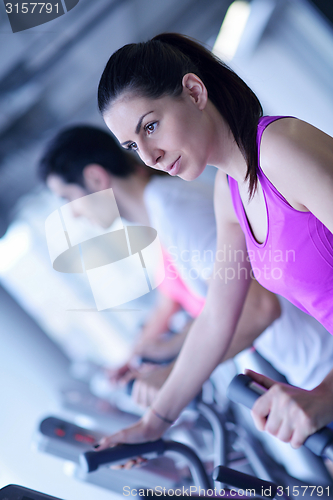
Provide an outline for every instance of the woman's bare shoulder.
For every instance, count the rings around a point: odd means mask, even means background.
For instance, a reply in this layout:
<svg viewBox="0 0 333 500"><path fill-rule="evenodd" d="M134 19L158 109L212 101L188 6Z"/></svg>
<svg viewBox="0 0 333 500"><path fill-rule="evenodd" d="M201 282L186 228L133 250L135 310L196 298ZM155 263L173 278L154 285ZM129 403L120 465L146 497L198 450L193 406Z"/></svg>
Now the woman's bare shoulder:
<svg viewBox="0 0 333 500"><path fill-rule="evenodd" d="M333 227L332 211L333 205L333 138L306 122L292 118L284 118L269 125L264 131L260 149L260 165L265 174L278 190L291 205L298 210L311 212L332 231Z"/></svg>
<svg viewBox="0 0 333 500"><path fill-rule="evenodd" d="M312 166L317 164L319 168L325 166L330 169L332 165L329 160L332 160L333 150L333 138L309 123L295 118L287 117L273 122L264 130L262 138L260 150L261 158L261 168L267 173L276 177L282 169L289 169L290 167L304 171L304 166L300 160L307 160L306 165L311 162Z"/></svg>
<svg viewBox="0 0 333 500"><path fill-rule="evenodd" d="M262 137L260 152L260 165L265 174L278 190L295 209L312 211L320 220L326 219L321 212L324 206L326 210L331 210L330 205L333 198L333 138L309 123L293 118L284 118L271 123L265 130Z"/></svg>

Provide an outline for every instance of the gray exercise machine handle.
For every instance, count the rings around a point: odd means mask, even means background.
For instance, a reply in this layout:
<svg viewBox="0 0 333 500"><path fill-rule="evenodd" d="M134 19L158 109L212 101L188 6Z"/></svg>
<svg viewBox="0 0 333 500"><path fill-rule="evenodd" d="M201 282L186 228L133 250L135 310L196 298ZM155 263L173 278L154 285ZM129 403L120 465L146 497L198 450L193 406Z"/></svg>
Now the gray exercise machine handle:
<svg viewBox="0 0 333 500"><path fill-rule="evenodd" d="M273 499L277 492L278 486L274 483L267 481L265 481L250 475L223 466L219 466L214 469L212 476L214 480L222 483L226 483L232 486L245 491L247 490L254 491L256 497L261 497Z"/></svg>
<svg viewBox="0 0 333 500"><path fill-rule="evenodd" d="M188 459L194 481L199 486L205 489L210 489L212 485L211 481L207 474L201 461L194 451L187 446L181 443L160 439L155 441L135 444L120 444L116 446L99 451L88 451L80 455L80 465L83 471L89 473L98 469L101 465L110 464L118 461L132 458L141 455L153 453L162 454L167 451L171 451L179 453Z"/></svg>
<svg viewBox="0 0 333 500"><path fill-rule="evenodd" d="M235 376L229 385L227 392L228 398L232 401L244 405L251 410L256 400L268 390L256 382L250 377L244 374L240 374ZM304 443L305 446L318 456L324 456L333 461L333 431L326 427L325 427L308 437Z"/></svg>
<svg viewBox="0 0 333 500"><path fill-rule="evenodd" d="M160 438L159 440L150 442L135 444L122 444L99 451L88 451L80 455L80 465L83 470L88 473L92 472L98 469L100 466L121 460L128 459L141 455L154 452L158 454L164 453L165 449L165 442Z"/></svg>

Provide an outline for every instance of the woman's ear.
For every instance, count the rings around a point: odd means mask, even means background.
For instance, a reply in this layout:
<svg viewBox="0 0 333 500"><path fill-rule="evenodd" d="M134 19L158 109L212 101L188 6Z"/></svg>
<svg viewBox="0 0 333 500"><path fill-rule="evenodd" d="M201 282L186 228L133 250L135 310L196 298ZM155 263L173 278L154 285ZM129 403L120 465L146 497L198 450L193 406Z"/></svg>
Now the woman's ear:
<svg viewBox="0 0 333 500"><path fill-rule="evenodd" d="M193 98L194 101L197 105L200 110L204 109L207 103L208 99L208 93L206 87L202 81L198 76L193 73L188 73L184 75L182 81L183 91L184 91Z"/></svg>
<svg viewBox="0 0 333 500"><path fill-rule="evenodd" d="M84 183L88 192L92 193L110 188L112 184L111 176L101 165L97 164L88 164L83 170L82 174L83 174Z"/></svg>

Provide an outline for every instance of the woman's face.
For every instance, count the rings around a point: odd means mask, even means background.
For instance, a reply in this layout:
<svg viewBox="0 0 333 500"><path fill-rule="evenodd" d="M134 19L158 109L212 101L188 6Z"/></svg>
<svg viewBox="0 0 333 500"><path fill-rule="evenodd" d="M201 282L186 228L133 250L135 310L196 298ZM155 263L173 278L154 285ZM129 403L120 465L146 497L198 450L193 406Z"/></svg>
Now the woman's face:
<svg viewBox="0 0 333 500"><path fill-rule="evenodd" d="M125 93L104 114L105 122L124 148L136 151L144 163L151 167L168 172L172 176L177 175L186 180L192 180L198 177L203 171L208 162L211 146L211 137L209 125L201 100L191 94L188 90L184 89L180 97L176 98L166 96L159 99L153 99L135 96Z"/></svg>

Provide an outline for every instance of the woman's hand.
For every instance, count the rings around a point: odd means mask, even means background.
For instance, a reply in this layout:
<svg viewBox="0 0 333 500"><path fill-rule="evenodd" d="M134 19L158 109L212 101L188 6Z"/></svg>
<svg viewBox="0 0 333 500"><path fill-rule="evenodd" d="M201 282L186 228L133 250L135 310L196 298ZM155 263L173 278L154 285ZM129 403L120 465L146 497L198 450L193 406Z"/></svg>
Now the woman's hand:
<svg viewBox="0 0 333 500"><path fill-rule="evenodd" d="M333 389L330 383L324 382L314 389L310 391L305 390L286 384L278 383L271 379L247 369L245 374L252 378L261 385L268 389L267 393L261 396L255 403L252 409L252 414L256 425L259 430L265 430L279 439L285 442L290 442L292 447L297 448L303 444L307 437L326 425L333 420L333 399L332 395Z"/></svg>
<svg viewBox="0 0 333 500"><path fill-rule="evenodd" d="M136 376L132 391L132 397L135 402L139 405L146 407L150 406L153 402L162 386L171 372L173 367L174 363L170 363L169 365L160 367L155 366L149 370L145 371L139 371Z"/></svg>
<svg viewBox="0 0 333 500"><path fill-rule="evenodd" d="M104 437L95 447L97 452L101 451L110 447L113 447L119 444L132 444L150 441L154 441L160 438L168 428L170 425L165 422L158 417L153 412L149 410L138 422L129 427L117 432L110 436ZM124 464L112 466L110 468L123 469L130 469L144 464L146 460L140 456L128 460Z"/></svg>
<svg viewBox="0 0 333 500"><path fill-rule="evenodd" d="M131 444L158 440L171 425L163 421L150 410L148 410L144 416L137 422L129 427L121 430L110 436L105 437L100 441L96 447L98 452L107 448L115 446L119 444Z"/></svg>
<svg viewBox="0 0 333 500"><path fill-rule="evenodd" d="M106 370L107 376L111 384L116 384L122 386L126 385L129 382L134 378L136 373L137 373L137 369L139 365L136 358L133 356L125 363L120 367L116 369L110 369Z"/></svg>
<svg viewBox="0 0 333 500"><path fill-rule="evenodd" d="M190 320L182 332L174 334L169 337L162 335L154 339L148 339L145 337L139 339L134 349L134 353L142 358L148 358L157 361L162 361L170 359L177 356L183 344L189 329L192 323Z"/></svg>
<svg viewBox="0 0 333 500"><path fill-rule="evenodd" d="M170 338L165 338L162 334L158 337L149 338L145 336L140 336L129 359L121 366L117 369L107 370L107 375L111 383L122 385L125 385L129 382L137 377L138 372L140 372L139 359L142 358L149 358L157 362L168 360L177 356L183 344L189 329L192 324L192 319L186 325L183 331L177 334L172 335ZM145 406L149 406L149 404L145 404Z"/></svg>
<svg viewBox="0 0 333 500"><path fill-rule="evenodd" d="M132 399L139 405L145 407L151 406L160 389L171 372L175 363L171 363L165 366L157 366L154 364L144 363L137 369L132 368L126 371L122 378L117 380L118 384L123 385L134 379L134 383L131 392Z"/></svg>
<svg viewBox="0 0 333 500"><path fill-rule="evenodd" d="M177 356L183 344L192 321L189 321L183 331L179 334L175 334L169 339L160 338L149 340L143 338L139 340L134 349L131 357L119 368L111 370L107 370L107 375L111 383L118 384L122 386L139 377L141 381L140 375L146 371L146 362L141 367L139 364L139 357L150 358L157 362L163 361ZM150 387L160 388L170 372L171 368L163 380L161 379L163 370L157 374L162 383L155 381L151 378L148 380L146 385ZM144 406L149 406L153 399L150 397L148 402L144 403L138 402ZM142 393L142 389L137 388L138 392ZM142 380L146 377L143 376Z"/></svg>

